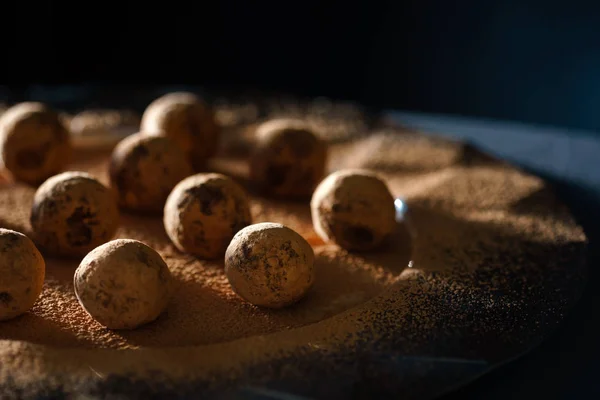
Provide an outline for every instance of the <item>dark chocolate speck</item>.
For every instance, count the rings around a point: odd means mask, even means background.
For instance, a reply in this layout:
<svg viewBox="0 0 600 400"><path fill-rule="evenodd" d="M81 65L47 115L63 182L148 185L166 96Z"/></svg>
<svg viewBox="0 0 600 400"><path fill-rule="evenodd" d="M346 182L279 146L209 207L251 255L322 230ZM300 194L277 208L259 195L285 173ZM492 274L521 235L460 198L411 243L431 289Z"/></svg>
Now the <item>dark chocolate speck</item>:
<svg viewBox="0 0 600 400"><path fill-rule="evenodd" d="M84 209L84 207L78 207L66 221L69 229L67 233L67 239L70 244L74 246L84 246L89 244L92 239L92 231L89 223L96 215L96 214Z"/></svg>
<svg viewBox="0 0 600 400"><path fill-rule="evenodd" d="M0 302L4 304L5 306L12 302L13 298L8 292L0 292Z"/></svg>
<svg viewBox="0 0 600 400"><path fill-rule="evenodd" d="M186 195L192 197L200 202L201 212L206 215L212 215L213 211L213 207L218 203L224 199L224 195L221 189L217 187L208 185L202 185L195 187L191 188L186 191Z"/></svg>

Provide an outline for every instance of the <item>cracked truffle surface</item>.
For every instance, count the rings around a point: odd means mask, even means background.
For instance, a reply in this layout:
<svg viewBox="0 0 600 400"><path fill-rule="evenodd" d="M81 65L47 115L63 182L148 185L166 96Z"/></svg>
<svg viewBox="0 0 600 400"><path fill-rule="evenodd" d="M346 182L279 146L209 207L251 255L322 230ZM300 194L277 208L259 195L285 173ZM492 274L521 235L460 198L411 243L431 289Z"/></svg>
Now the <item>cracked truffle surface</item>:
<svg viewBox="0 0 600 400"><path fill-rule="evenodd" d="M118 192L119 205L127 209L145 212L162 212L168 196L177 183L193 173L191 165L180 148L173 143L170 139L163 137L144 136L140 134L136 134L123 139L113 150L109 173L111 184Z"/></svg>
<svg viewBox="0 0 600 400"><path fill-rule="evenodd" d="M223 256L228 245L233 237L238 231L251 223L251 217L248 198L242 187L230 178L221 174L209 173L207 174L196 174L185 179L177 185L169 196L165 205L164 214L164 224L166 232L175 246L180 250L205 259L211 259Z"/></svg>
<svg viewBox="0 0 600 400"><path fill-rule="evenodd" d="M247 227L236 234L228 248L225 255L225 273L232 288L238 295L254 305L272 308L280 308L293 304L302 298L313 285L315 274L314 264L315 258L313 250L306 240L296 232L282 224L272 223L260 223Z"/></svg>
<svg viewBox="0 0 600 400"><path fill-rule="evenodd" d="M251 178L258 186L266 192L276 196L287 197L309 197L316 186L324 176L327 152L325 143L317 136L307 124L300 120L286 119L276 119L264 123L257 128L256 138L257 140L256 147L251 157L250 164Z"/></svg>
<svg viewBox="0 0 600 400"><path fill-rule="evenodd" d="M45 262L42 256L31 240L23 234L12 230L0 228L0 321L11 319L28 311L33 305L41 293L45 275Z"/></svg>
<svg viewBox="0 0 600 400"><path fill-rule="evenodd" d="M194 94L185 92L177 92L165 95L153 101L146 109L142 117L140 129L143 135L154 136L164 136L173 140L188 156L193 167L198 171L203 168L207 159L215 154L217 149L220 130L212 110L204 101Z"/></svg>
<svg viewBox="0 0 600 400"><path fill-rule="evenodd" d="M139 241L127 239L117 239L95 248L81 262L74 275L74 286L77 299L88 314L105 327L112 329L133 329L156 319L165 309L169 301L171 276L168 266L156 251Z"/></svg>
<svg viewBox="0 0 600 400"><path fill-rule="evenodd" d="M9 170L16 179L34 185L39 184L49 177L61 171L71 159L71 146L69 133L61 121L57 113L42 103L27 102L18 104L12 107L3 114L0 123L0 133L1 155L4 166Z"/></svg>
<svg viewBox="0 0 600 400"><path fill-rule="evenodd" d="M323 240L334 243L348 250L371 250L380 246L395 228L395 211L393 203L394 199L386 184L374 174L366 170L357 170L351 169L336 172L325 178L316 189L311 200L311 211L314 229Z"/></svg>
<svg viewBox="0 0 600 400"><path fill-rule="evenodd" d="M114 193L89 174L82 172L66 172L48 179L39 187L34 196L30 219L35 241L42 251L53 255L72 256L83 256L92 249L112 238L116 231L119 221L117 202Z"/></svg>

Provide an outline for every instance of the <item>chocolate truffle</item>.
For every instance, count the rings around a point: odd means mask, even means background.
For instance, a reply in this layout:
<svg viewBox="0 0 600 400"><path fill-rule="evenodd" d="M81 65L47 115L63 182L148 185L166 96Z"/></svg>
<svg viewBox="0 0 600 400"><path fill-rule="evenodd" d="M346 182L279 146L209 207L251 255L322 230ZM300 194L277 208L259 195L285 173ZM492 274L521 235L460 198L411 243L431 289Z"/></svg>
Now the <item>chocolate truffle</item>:
<svg viewBox="0 0 600 400"><path fill-rule="evenodd" d="M142 117L140 130L144 135L153 136L166 136L179 145L188 156L193 167L198 171L203 168L207 159L216 153L220 131L213 112L211 108L197 96L191 93L177 92L165 95L153 101L146 109Z"/></svg>
<svg viewBox="0 0 600 400"><path fill-rule="evenodd" d="M249 226L238 232L229 245L225 254L225 273L233 289L240 297L257 306L272 308L280 308L293 304L302 298L311 287L315 278L315 271L314 267L315 257L313 250L305 239L293 230L281 224L266 222Z"/></svg>
<svg viewBox="0 0 600 400"><path fill-rule="evenodd" d="M232 288L238 295L254 305L271 308L281 308L292 304L303 298L312 285L315 277L314 258L314 252L306 240L296 232L282 224L272 223L260 223L246 227L237 233L228 247L225 256L225 273Z"/></svg>
<svg viewBox="0 0 600 400"><path fill-rule="evenodd" d="M145 136L136 134L123 139L113 150L109 173L112 187L117 188L119 203L122 207L127 209L145 212L162 212L167 198L173 188L183 179L193 173L191 165L181 149L168 138L162 137Z"/></svg>
<svg viewBox="0 0 600 400"><path fill-rule="evenodd" d="M33 305L41 293L45 275L45 262L42 256L31 240L20 232L0 228L0 321L11 319L28 311Z"/></svg>
<svg viewBox="0 0 600 400"><path fill-rule="evenodd" d="M256 137L256 146L250 161L250 173L253 181L266 192L275 196L298 198L310 196L316 186L324 176L327 152L325 143L302 121L298 120L279 119L263 123L257 128Z"/></svg>
<svg viewBox="0 0 600 400"><path fill-rule="evenodd" d="M119 218L117 202L114 193L89 174L82 172L66 172L48 179L39 187L34 196L30 220L34 235L34 239L42 251L55 255L74 256L82 256L97 246L111 239L115 233L118 226Z"/></svg>
<svg viewBox="0 0 600 400"><path fill-rule="evenodd" d="M355 170L351 169L335 172L324 179L315 190L311 202L311 211L314 228L318 235L326 242L333 242L348 250L370 250L380 246L396 227L395 210L391 193L385 183L374 174L365 170Z"/></svg>
<svg viewBox="0 0 600 400"><path fill-rule="evenodd" d="M74 285L75 293L81 305L91 317L107 328L114 329L133 329L156 319L165 309L169 301L171 276L168 266L157 252L139 241L127 239L119 239L108 242L94 249L82 260L74 275Z"/></svg>
<svg viewBox="0 0 600 400"><path fill-rule="evenodd" d="M0 139L1 155L4 166L9 170L16 179L34 185L39 184L49 177L61 171L70 160L71 151L70 135L56 112L42 103L26 102L13 106L3 114L0 123Z"/></svg>
<svg viewBox="0 0 600 400"><path fill-rule="evenodd" d="M248 198L241 186L228 177L220 174L212 173L194 175L185 179L177 185L169 196L165 205L164 214L164 223L165 229L172 242L180 250L202 258L209 259L222 257L234 234L251 223L251 217Z"/></svg>

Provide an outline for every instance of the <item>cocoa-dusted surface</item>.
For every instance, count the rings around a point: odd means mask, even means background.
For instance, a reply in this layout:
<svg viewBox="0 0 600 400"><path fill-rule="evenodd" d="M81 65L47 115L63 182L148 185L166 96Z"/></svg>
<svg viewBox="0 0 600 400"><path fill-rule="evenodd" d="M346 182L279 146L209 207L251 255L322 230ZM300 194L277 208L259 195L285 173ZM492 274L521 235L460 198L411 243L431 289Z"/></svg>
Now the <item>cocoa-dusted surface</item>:
<svg viewBox="0 0 600 400"><path fill-rule="evenodd" d="M584 254L586 241L583 233L543 181L483 155L472 148L386 127L373 128L370 137L360 128L352 136L330 124L332 150L328 170L352 167L376 169L386 177L393 195L405 197L410 209L410 230L415 233L411 244L407 230L401 226L385 251L353 254L320 243L311 228L308 202L285 202L252 195L252 213L255 220L285 223L302 234L315 246L317 274L314 288L302 302L286 310L262 310L243 302L229 288L220 262L204 262L182 254L169 243L160 219L123 214L118 237L138 239L157 249L171 268L176 286L175 295L165 315L152 324L131 332L111 332L90 319L75 301L71 279L78 262L48 258L44 292L30 313L0 325L0 389L8 397L53 397L75 392L95 398L117 393L140 398L177 395L188 399L211 395L223 398L248 397L280 391L315 397L390 395L419 398L433 396L485 372L489 367L512 358L539 342L561 319L580 294L585 280ZM249 130L231 123L222 143L225 154L210 165L211 170L227 173L246 185L247 167L244 158L253 140ZM29 208L34 188L8 182L0 188L1 226L29 233ZM107 154L80 154L70 168L84 169L107 181ZM354 113L344 123L366 127L361 115ZM327 111L312 120L328 126Z"/></svg>

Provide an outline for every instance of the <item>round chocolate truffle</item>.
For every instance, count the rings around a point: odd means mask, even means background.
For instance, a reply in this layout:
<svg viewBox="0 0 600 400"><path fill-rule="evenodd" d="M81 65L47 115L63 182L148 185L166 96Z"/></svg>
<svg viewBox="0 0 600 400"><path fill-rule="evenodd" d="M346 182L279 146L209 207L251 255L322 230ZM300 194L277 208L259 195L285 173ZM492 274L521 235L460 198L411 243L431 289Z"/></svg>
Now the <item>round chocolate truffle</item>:
<svg viewBox="0 0 600 400"><path fill-rule="evenodd" d="M13 106L3 114L0 123L0 139L1 155L4 166L18 180L34 185L41 183L46 179L62 170L70 160L71 150L70 135L56 112L41 103L27 102Z"/></svg>
<svg viewBox="0 0 600 400"><path fill-rule="evenodd" d="M396 227L395 216L394 200L386 184L373 173L363 170L343 170L331 174L322 181L314 192L311 202L311 211L314 228L318 235L326 242L333 242L348 250L370 250L380 246Z"/></svg>
<svg viewBox="0 0 600 400"><path fill-rule="evenodd" d="M34 196L30 220L34 235L34 239L42 251L55 255L72 256L82 256L97 246L111 239L115 233L119 222L119 216L117 202L114 193L89 174L81 172L66 172L48 179L39 187Z"/></svg>
<svg viewBox="0 0 600 400"><path fill-rule="evenodd" d="M153 101L146 109L142 117L140 130L144 135L153 136L166 136L179 145L188 156L193 167L198 170L204 167L206 160L216 153L220 131L213 112L211 108L197 96L191 93L179 92L165 95Z"/></svg>
<svg viewBox="0 0 600 400"><path fill-rule="evenodd" d="M266 122L258 127L256 135L256 146L250 161L250 173L253 181L266 192L276 196L301 198L310 196L316 186L324 176L327 152L325 143L304 122L297 120L278 119Z"/></svg>
<svg viewBox="0 0 600 400"><path fill-rule="evenodd" d="M139 241L127 239L119 239L108 242L94 249L82 260L74 275L74 285L75 293L81 305L89 315L105 327L112 329L133 329L156 319L165 309L169 301L171 276L168 266L157 252Z"/></svg>
<svg viewBox="0 0 600 400"><path fill-rule="evenodd" d="M165 205L164 214L164 224L166 232L176 247L180 250L205 259L211 259L223 256L226 249L234 235L240 230L251 223L251 217L248 198L242 187L227 176L214 173L194 175L185 179L177 185L169 196Z"/></svg>
<svg viewBox="0 0 600 400"><path fill-rule="evenodd" d="M238 295L254 305L271 308L280 308L293 304L302 298L312 286L315 277L314 258L314 252L306 240L296 232L286 226L275 223L260 223L244 228L236 234L227 249L225 256L225 273L232 288Z"/></svg>
<svg viewBox="0 0 600 400"><path fill-rule="evenodd" d="M111 186L117 189L119 202L122 207L127 209L145 212L162 212L167 198L173 188L183 179L193 173L191 165L180 148L169 139L164 137L155 137L136 134L123 139L115 148L113 152L109 171Z"/></svg>
<svg viewBox="0 0 600 400"><path fill-rule="evenodd" d="M27 236L15 231L0 228L0 321L11 319L28 311L33 305L41 293L45 275L45 262L42 256L31 240Z"/></svg>

